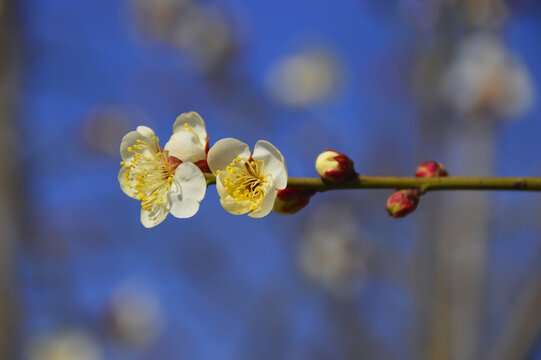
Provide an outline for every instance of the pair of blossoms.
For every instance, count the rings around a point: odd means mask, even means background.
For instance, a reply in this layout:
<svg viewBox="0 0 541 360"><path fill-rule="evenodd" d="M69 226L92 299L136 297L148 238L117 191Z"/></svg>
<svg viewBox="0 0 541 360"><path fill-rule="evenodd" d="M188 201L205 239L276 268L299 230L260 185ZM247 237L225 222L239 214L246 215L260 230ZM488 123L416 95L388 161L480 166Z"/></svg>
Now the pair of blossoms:
<svg viewBox="0 0 541 360"><path fill-rule="evenodd" d="M252 153L246 144L236 139L230 138L221 139L209 150L209 139L203 119L195 112L180 114L173 126L174 133L163 148L159 145L159 141L153 130L145 126L141 126L125 135L121 142L120 151L122 159L118 180L121 188L128 196L141 201L141 223L148 228L154 227L163 221L169 213L178 218L188 218L196 214L208 188L204 173L213 173L216 177L216 184L221 203L225 210L236 215L247 214L255 218L266 216L273 208L278 190L286 188L288 176L286 164L283 156L277 148L267 141L261 140L257 142Z"/></svg>

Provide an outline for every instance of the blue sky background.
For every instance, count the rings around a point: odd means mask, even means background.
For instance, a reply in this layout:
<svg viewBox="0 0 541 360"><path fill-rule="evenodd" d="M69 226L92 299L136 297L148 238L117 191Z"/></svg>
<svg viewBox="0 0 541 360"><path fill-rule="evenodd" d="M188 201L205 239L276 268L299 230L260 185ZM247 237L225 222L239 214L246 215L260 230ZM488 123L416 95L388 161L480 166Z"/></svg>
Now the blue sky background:
<svg viewBox="0 0 541 360"><path fill-rule="evenodd" d="M390 220L383 207L390 192L377 190L324 193L315 197L308 208L293 216L270 215L262 219L231 215L221 208L215 189L210 187L197 215L187 221L170 217L155 229L144 229L139 220L139 204L121 193L117 180L120 157L107 150L119 145L123 132L112 126L112 139L99 139L100 132L92 133L92 114L112 107L124 114L121 130L129 131L142 124L154 129L164 144L170 135L172 124L180 113L195 110L205 119L212 144L223 137L235 137L252 145L261 138L274 143L286 157L290 176L314 176L313 162L318 153L330 147L350 155L360 173L374 175L412 175L418 162L431 159L456 163L437 142L426 147L418 121L421 111L412 86L420 51L440 41L435 31L418 31L403 21L396 9L413 1L389 1L377 6L368 1L203 1L226 15L241 49L227 66L222 84L199 71L192 56L143 32L128 1L23 0L19 5L22 81L19 110L29 222L18 251L19 300L21 305L23 345L38 335L70 328L84 329L94 337L108 359L343 359L363 347L373 359L410 359L418 313L408 277L415 264L416 245L427 207L402 220ZM539 194L492 193L488 244L486 321L481 349L489 348L521 289L533 273L539 275L540 215ZM336 206L352 213L367 254L368 271L349 297L339 297L306 278L298 264L299 245L318 210ZM272 99L266 91L265 79L276 60L311 45L320 45L333 52L340 65L340 82L333 95L307 108L290 108ZM158 298L164 315L164 330L155 344L142 351L119 346L108 335L103 319L113 291L127 281L135 281ZM533 108L517 120L495 124L495 175L540 175L541 131L539 97L536 93ZM500 35L525 63L538 90L541 82L541 53L537 40L541 31L541 11L532 1L517 2ZM541 345L530 357L541 360ZM448 166L453 175L477 175L458 173ZM440 194L428 194L436 202Z"/></svg>

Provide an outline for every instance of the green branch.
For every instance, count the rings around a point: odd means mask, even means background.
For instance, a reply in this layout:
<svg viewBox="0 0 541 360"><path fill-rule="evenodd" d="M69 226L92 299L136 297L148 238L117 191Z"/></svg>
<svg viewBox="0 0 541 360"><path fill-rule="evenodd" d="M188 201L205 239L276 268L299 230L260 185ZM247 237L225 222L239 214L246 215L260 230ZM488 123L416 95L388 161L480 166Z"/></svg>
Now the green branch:
<svg viewBox="0 0 541 360"><path fill-rule="evenodd" d="M297 188L309 189L320 192L332 190L355 189L418 189L423 191L450 190L501 190L524 191L541 191L541 177L447 177L427 178L405 177L384 177L362 176L358 176L350 180L340 184L331 184L323 182L320 178L288 178L288 187ZM205 174L207 185L216 184L215 176L211 174Z"/></svg>

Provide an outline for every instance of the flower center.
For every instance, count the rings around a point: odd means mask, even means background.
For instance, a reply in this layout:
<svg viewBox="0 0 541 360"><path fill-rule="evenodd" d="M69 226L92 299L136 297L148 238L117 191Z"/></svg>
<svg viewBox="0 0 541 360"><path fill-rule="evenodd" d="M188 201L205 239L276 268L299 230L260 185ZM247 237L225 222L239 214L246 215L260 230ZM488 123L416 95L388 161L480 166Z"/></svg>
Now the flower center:
<svg viewBox="0 0 541 360"><path fill-rule="evenodd" d="M138 143L127 149L127 150L134 153L132 158L126 162L121 162L121 166L127 169L125 173L124 181L129 188L137 190L137 199L141 201L142 208L150 212L155 205L163 205L167 194L170 190L173 179L173 166L168 160L168 156L158 143L158 139L156 137L151 144L139 139L135 141Z"/></svg>
<svg viewBox="0 0 541 360"><path fill-rule="evenodd" d="M224 170L227 174L224 179L224 187L228 194L236 201L251 201L250 211L261 209L261 203L265 195L265 191L264 186L267 182L267 177L262 174L264 165L263 160L257 160L257 162L250 158L248 160L237 158Z"/></svg>

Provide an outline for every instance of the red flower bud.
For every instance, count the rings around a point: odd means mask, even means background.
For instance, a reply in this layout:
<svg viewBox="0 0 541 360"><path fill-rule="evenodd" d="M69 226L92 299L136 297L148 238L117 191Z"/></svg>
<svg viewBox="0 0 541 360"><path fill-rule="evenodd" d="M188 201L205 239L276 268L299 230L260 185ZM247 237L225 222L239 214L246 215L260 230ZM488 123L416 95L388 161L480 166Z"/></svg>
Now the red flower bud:
<svg viewBox="0 0 541 360"><path fill-rule="evenodd" d="M420 195L418 190L410 189L397 190L399 191L394 193L388 198L386 208L390 216L396 218L404 217L415 210L418 204L420 199Z"/></svg>
<svg viewBox="0 0 541 360"><path fill-rule="evenodd" d="M315 166L318 173L323 180L330 183L339 183L347 180L354 176L355 174L353 161L345 155L331 150L327 150L319 155L316 160Z"/></svg>
<svg viewBox="0 0 541 360"><path fill-rule="evenodd" d="M448 176L446 168L440 163L432 161L427 161L429 162L424 162L420 164L416 171L415 177L427 178L438 177L444 177Z"/></svg>
<svg viewBox="0 0 541 360"><path fill-rule="evenodd" d="M292 214L298 212L308 204L310 199L315 193L315 191L311 190L295 188L285 188L281 190L277 190L277 195L275 201L273 210L277 213L282 214Z"/></svg>

